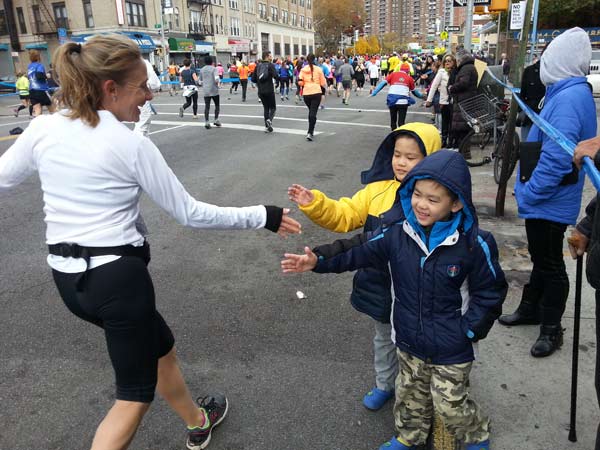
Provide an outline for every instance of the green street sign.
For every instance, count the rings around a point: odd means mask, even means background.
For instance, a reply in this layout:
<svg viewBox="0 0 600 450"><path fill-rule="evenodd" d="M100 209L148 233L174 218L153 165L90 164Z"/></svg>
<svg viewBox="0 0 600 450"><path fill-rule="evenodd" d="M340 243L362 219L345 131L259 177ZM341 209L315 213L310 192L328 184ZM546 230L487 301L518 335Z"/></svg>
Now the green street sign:
<svg viewBox="0 0 600 450"><path fill-rule="evenodd" d="M161 28L161 24L159 23L157 24L155 24L154 27L155 29L159 29Z"/></svg>

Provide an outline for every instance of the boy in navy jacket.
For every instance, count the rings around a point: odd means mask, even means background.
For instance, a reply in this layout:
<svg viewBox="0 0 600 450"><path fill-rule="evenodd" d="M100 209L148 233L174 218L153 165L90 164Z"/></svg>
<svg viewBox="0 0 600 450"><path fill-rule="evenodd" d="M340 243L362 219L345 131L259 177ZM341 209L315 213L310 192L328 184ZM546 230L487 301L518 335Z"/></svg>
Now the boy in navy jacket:
<svg viewBox="0 0 600 450"><path fill-rule="evenodd" d="M491 234L478 228L476 212L472 202L470 173L462 155L449 151L440 151L421 161L406 177L399 191L400 201L384 218L382 228L369 241L335 256L317 256L306 246L304 255L286 254L281 266L285 273L313 270L319 273L339 273L366 267L389 268L394 289L391 318L393 323L392 338L398 349L400 372L396 381L396 403L394 409L397 436L381 446L379 450L408 450L424 444L430 429L433 407L441 416L449 431L466 444L466 450L489 450L489 422L469 395L469 375L476 353L475 342L486 337L494 321L498 318L507 290L507 283L498 262L497 246Z"/></svg>

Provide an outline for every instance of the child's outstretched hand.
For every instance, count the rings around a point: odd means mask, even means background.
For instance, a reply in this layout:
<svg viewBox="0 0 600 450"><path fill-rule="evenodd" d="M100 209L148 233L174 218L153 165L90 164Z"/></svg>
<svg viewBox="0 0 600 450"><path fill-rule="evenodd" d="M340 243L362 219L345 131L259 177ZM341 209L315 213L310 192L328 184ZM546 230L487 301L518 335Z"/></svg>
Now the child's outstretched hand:
<svg viewBox="0 0 600 450"><path fill-rule="evenodd" d="M294 184L288 188L288 195L290 200L295 203L301 206L305 206L311 203L314 199L314 194L308 189L298 184Z"/></svg>
<svg viewBox="0 0 600 450"><path fill-rule="evenodd" d="M318 259L316 255L309 247L305 247L304 250L305 254L295 254L285 253L284 258L281 262L281 265L283 273L300 273L309 271L315 268Z"/></svg>

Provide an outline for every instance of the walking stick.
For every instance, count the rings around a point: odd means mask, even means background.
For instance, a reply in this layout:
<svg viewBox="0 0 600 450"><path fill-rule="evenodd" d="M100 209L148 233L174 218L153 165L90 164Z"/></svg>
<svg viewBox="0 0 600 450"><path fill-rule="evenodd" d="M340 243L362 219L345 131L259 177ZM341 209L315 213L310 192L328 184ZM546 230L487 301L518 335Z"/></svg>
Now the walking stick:
<svg viewBox="0 0 600 450"><path fill-rule="evenodd" d="M574 335L573 340L572 363L571 403L570 420L568 440L572 442L577 442L576 427L577 388L578 362L579 340L580 324L581 302L582 278L583 256L579 255L577 258L576 271L575 309L574 318Z"/></svg>

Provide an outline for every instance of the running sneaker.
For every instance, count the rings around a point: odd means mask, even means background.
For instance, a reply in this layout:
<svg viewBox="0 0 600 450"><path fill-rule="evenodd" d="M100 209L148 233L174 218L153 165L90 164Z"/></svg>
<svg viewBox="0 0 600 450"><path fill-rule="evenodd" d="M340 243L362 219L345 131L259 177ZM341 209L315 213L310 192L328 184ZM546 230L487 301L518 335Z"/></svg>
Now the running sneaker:
<svg viewBox="0 0 600 450"><path fill-rule="evenodd" d="M180 107L179 110L179 117L183 117L184 113L184 111L183 107Z"/></svg>
<svg viewBox="0 0 600 450"><path fill-rule="evenodd" d="M17 117L18 117L19 110L16 108L14 109L13 110L14 116Z"/></svg>
<svg viewBox="0 0 600 450"><path fill-rule="evenodd" d="M221 122L217 119L216 118L213 124L214 125L217 127L221 127L222 126Z"/></svg>
<svg viewBox="0 0 600 450"><path fill-rule="evenodd" d="M198 427L190 429L188 426L188 435L186 445L189 450L196 450L205 449L208 445L211 439L212 430L224 420L228 411L228 401L225 395L219 394L214 394L197 400L200 409L205 412L206 422L203 428Z"/></svg>
<svg viewBox="0 0 600 450"><path fill-rule="evenodd" d="M289 100L289 96L286 95L285 98L287 100Z"/></svg>
<svg viewBox="0 0 600 450"><path fill-rule="evenodd" d="M282 95L281 97L281 101L284 101L284 97Z"/></svg>
<svg viewBox="0 0 600 450"><path fill-rule="evenodd" d="M306 137L306 140L309 141L313 141L314 136L313 135L313 134L308 133Z"/></svg>
<svg viewBox="0 0 600 450"><path fill-rule="evenodd" d="M320 109L323 109L321 110L325 109L325 105L320 105Z"/></svg>
<svg viewBox="0 0 600 450"><path fill-rule="evenodd" d="M208 121L205 122L205 127L206 129L210 129L211 127L210 122Z"/></svg>
<svg viewBox="0 0 600 450"><path fill-rule="evenodd" d="M194 119L198 119L198 117L195 113L192 117Z"/></svg>
<svg viewBox="0 0 600 450"><path fill-rule="evenodd" d="M272 121L269 119L267 119L266 122L266 127L268 131L269 132L273 132Z"/></svg>

